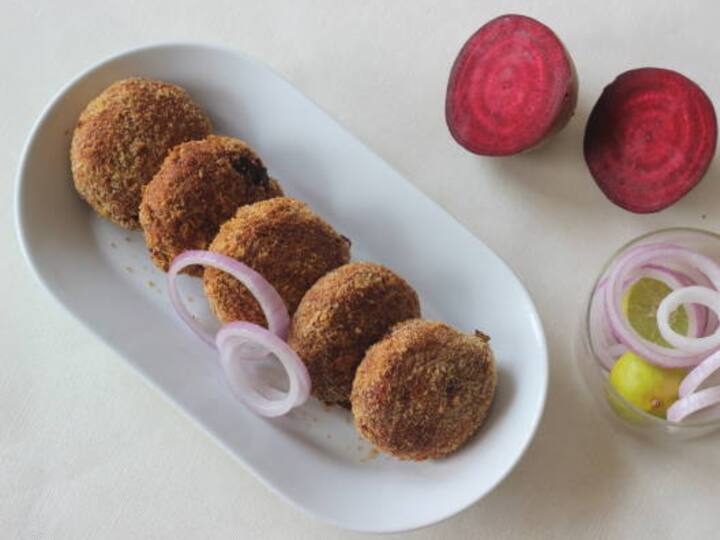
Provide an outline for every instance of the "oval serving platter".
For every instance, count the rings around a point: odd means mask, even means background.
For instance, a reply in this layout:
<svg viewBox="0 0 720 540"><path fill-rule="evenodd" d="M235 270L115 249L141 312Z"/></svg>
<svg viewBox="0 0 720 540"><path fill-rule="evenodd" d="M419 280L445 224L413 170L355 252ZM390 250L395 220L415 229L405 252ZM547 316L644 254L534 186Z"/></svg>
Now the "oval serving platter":
<svg viewBox="0 0 720 540"><path fill-rule="evenodd" d="M542 414L547 386L547 351L541 323L529 295L512 271L486 246L284 79L267 67L235 51L210 45L166 44L131 50L99 63L68 84L49 104L30 133L19 169L16 201L18 234L27 259L45 288L73 315L95 333L278 495L315 517L347 529L371 532L394 532L421 527L448 518L486 495L510 472L532 439ZM491 336L499 371L498 394L488 421L466 446L446 459L419 463L405 462L377 454L355 433L349 412L324 406L313 400L285 417L271 420L256 417L235 400L223 381L214 352L189 333L173 313L166 296L164 275L152 267L139 232L128 233L97 217L73 190L69 164L69 145L75 121L87 102L112 82L133 75L170 81L185 87L212 118L215 131L242 138L255 148L289 195L306 201L315 211L353 241L353 259L378 261L400 273L419 291L425 318L441 319L467 332L479 328ZM198 279L183 278L184 295L199 318L211 321Z"/></svg>

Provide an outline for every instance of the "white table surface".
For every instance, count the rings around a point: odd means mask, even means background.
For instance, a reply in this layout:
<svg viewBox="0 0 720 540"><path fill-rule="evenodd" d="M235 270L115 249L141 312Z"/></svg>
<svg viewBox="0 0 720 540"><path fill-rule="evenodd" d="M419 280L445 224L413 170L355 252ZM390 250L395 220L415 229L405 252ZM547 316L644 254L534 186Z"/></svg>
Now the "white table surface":
<svg viewBox="0 0 720 540"><path fill-rule="evenodd" d="M491 495L448 522L406 535L410 538L716 538L720 519L720 436L665 448L620 433L598 415L574 368L573 346L584 302L595 272L613 249L632 236L664 226L683 225L719 229L720 159L697 189L669 210L648 217L628 213L610 204L592 182L582 159L582 135L587 115L603 86L625 69L649 65L675 68L697 81L720 107L720 2L706 1L438 1L237 0L208 2L127 0L112 8L95 1L4 1L0 14L0 242L7 252L0 259L0 421L0 534L5 538L296 538L335 539L359 537L315 521L280 501L127 367L123 359L108 349L56 305L30 274L15 237L13 198L15 170L26 135L44 105L60 87L88 65L121 50L159 41L188 40L220 43L241 49L276 68L493 248L515 268L533 295L544 321L551 355L551 382L545 415L535 440L517 468ZM543 20L561 36L574 58L582 81L578 110L568 128L541 150L518 158L494 159L472 157L452 142L444 123L443 104L447 74L458 48L479 25L502 12L521 12Z"/></svg>

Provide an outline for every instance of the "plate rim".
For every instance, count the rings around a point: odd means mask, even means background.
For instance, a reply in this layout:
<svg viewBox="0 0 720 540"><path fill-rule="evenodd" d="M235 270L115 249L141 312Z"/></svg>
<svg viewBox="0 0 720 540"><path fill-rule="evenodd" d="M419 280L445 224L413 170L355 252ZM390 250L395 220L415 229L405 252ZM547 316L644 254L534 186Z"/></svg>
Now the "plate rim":
<svg viewBox="0 0 720 540"><path fill-rule="evenodd" d="M411 526L375 527L370 524L366 527L351 526L300 504L266 479L241 456L236 453L171 395L146 375L133 363L125 360L125 365L129 367L147 384L155 390L176 410L191 421L202 433L208 436L265 487L292 507L313 518L341 529L369 533L395 533L413 531L446 521L472 506L496 489L518 465L536 436L545 411L549 384L549 358L547 340L541 317L529 291L514 269L503 258L437 202L417 187L361 139L280 73L270 66L246 53L231 46L198 41L159 41L123 50L104 57L83 69L55 92L36 118L23 144L16 172L13 204L15 212L14 224L21 251L35 278L54 301L78 323L124 360L124 355L70 309L57 295L40 274L37 261L26 237L25 224L27 220L23 206L23 186L31 148L48 116L62 99L80 82L102 67L123 58L161 50L185 49L202 49L235 56L267 71L292 88L329 120L345 131L360 145L388 167L401 179L438 210L471 235L474 239L491 252L518 283L530 309L530 315L534 321L539 342L538 354L541 368L540 392L529 431L522 445L518 447L517 454L504 472L492 483L458 507L429 519L421 519Z"/></svg>

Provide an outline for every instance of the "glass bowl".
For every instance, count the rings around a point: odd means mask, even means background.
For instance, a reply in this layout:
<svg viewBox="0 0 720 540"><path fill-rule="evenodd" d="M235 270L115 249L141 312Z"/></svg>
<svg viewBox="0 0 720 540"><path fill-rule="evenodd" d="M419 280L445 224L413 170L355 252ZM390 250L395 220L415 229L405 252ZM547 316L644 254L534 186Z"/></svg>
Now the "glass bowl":
<svg viewBox="0 0 720 540"><path fill-rule="evenodd" d="M609 372L603 365L594 349L590 335L590 315L596 289L616 260L620 256L627 250L639 245L658 242L667 242L685 246L720 261L720 235L699 229L687 228L669 228L652 232L633 239L617 250L603 266L591 290L587 301L575 357L584 380L599 409L617 425L621 425L633 432L659 440L685 440L699 437L720 429L720 418L710 419L703 419L700 413L678 423L671 422L644 412L621 396L609 382Z"/></svg>

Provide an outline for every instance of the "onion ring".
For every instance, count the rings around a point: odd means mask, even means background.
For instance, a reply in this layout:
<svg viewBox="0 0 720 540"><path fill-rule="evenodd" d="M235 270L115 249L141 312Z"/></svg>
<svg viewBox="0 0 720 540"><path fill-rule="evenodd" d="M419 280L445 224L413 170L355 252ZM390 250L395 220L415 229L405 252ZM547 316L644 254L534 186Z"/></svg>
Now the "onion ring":
<svg viewBox="0 0 720 540"><path fill-rule="evenodd" d="M674 368L684 368L696 366L710 351L705 351L706 354L691 353L677 349L669 349L642 339L634 331L622 315L621 304L625 282L638 268L655 263L683 263L702 272L716 289L720 283L720 265L708 257L678 245L665 243L656 243L638 246L622 254L610 272L605 290L605 309L610 328L618 340L639 356L661 367Z"/></svg>
<svg viewBox="0 0 720 540"><path fill-rule="evenodd" d="M281 339L273 333L256 324L238 321L226 324L219 330L216 339L216 344L220 352L220 361L228 383L235 396L257 414L268 417L282 416L306 401L310 391L310 379L306 366L294 351ZM288 392L282 392L258 379L251 385L252 379L243 365L250 359L237 353L239 347L247 343L262 347L277 358L285 369L289 382Z"/></svg>
<svg viewBox="0 0 720 540"><path fill-rule="evenodd" d="M720 404L720 386L714 386L689 395L680 399L671 405L667 412L667 420L675 423L680 422L690 415L700 411ZM720 412L717 416L720 417Z"/></svg>
<svg viewBox="0 0 720 540"><path fill-rule="evenodd" d="M205 342L211 346L215 347L215 336L206 330L190 315L180 297L177 287L177 276L180 271L189 266L196 265L209 266L228 273L243 284L257 300L268 323L268 329L282 339L286 339L290 323L288 312L283 300L271 284L260 274L240 261L222 254L199 250L188 250L174 258L168 272L168 289L171 301L175 309L184 322Z"/></svg>
<svg viewBox="0 0 720 540"><path fill-rule="evenodd" d="M697 304L705 306L720 314L720 292L708 288L699 286L691 286L674 290L661 301L657 311L657 317L658 327L663 338L671 345L688 353L695 354L705 354L720 347L720 330L716 330L713 334L705 337L697 337L691 338L681 335L671 328L670 319L672 312L682 305Z"/></svg>
<svg viewBox="0 0 720 540"><path fill-rule="evenodd" d="M716 352L707 358L691 371L687 375L680 384L679 391L680 398L683 398L698 390L702 383L706 381L713 374L720 369L720 352Z"/></svg>
<svg viewBox="0 0 720 540"><path fill-rule="evenodd" d="M311 382L306 366L294 351L284 341L287 336L290 321L287 309L282 299L273 286L258 273L239 261L221 254L191 249L174 258L168 273L168 289L171 302L180 317L200 339L220 352L220 363L231 391L243 403L256 414L268 417L282 416L306 401L310 392ZM252 323L238 321L224 324L214 337L191 316L181 299L177 286L177 276L182 269L192 265L209 266L228 273L242 283L251 293L259 304L268 322L268 329ZM267 358L272 353L280 362L288 377L289 389L285 392L273 387L250 373L248 367L255 361Z"/></svg>

